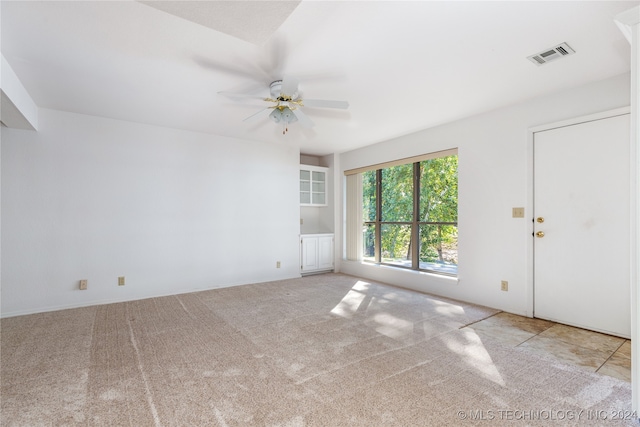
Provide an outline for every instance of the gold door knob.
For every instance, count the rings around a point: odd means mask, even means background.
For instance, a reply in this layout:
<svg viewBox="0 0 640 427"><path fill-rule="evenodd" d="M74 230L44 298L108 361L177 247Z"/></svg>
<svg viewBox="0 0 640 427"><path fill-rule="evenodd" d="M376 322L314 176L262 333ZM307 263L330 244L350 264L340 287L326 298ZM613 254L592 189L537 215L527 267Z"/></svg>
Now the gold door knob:
<svg viewBox="0 0 640 427"><path fill-rule="evenodd" d="M545 236L545 233L543 231L539 231L537 232L536 233L536 237L541 238Z"/></svg>
<svg viewBox="0 0 640 427"><path fill-rule="evenodd" d="M539 217L535 220L539 223L543 223L544 222L544 218L543 217Z"/></svg>

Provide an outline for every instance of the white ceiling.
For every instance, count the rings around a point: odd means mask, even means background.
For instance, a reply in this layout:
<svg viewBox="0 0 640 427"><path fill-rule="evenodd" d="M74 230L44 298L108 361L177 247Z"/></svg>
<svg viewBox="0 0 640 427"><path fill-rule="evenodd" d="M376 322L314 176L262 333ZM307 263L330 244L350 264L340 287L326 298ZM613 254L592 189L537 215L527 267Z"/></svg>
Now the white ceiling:
<svg viewBox="0 0 640 427"><path fill-rule="evenodd" d="M319 155L346 151L549 93L629 72L629 45L613 21L616 14L639 5L640 1L513 1L509 2L357 1L249 2L169 2L162 7L137 1L1 1L1 51L38 106L55 109L259 141L298 143L302 153ZM300 89L307 98L345 100L351 104L347 111L304 107L307 114L317 125L308 131L293 123L284 137L280 127L270 122L245 123L241 120L267 106L263 101L235 102L216 93L220 91L240 91L267 97L269 83L285 74L301 78ZM537 67L525 57L566 41L577 54Z"/></svg>

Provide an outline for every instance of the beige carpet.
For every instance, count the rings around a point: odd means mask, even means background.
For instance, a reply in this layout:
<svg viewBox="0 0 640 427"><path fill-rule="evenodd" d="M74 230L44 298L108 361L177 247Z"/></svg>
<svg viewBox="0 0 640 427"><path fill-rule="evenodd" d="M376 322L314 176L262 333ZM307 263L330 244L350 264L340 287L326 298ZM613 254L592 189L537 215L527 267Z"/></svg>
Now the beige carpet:
<svg viewBox="0 0 640 427"><path fill-rule="evenodd" d="M638 425L611 418L630 410L631 385L610 377L588 372L484 339L460 327L494 314L495 310L412 292L339 274L327 274L297 279L3 319L1 323L1 426L77 425L104 426L395 426L520 425Z"/></svg>

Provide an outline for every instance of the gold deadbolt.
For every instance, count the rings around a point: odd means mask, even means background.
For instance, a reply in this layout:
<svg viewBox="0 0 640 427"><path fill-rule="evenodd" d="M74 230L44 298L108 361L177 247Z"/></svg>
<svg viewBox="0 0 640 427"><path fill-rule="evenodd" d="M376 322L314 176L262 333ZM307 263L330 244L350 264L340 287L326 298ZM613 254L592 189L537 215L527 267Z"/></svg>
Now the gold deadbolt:
<svg viewBox="0 0 640 427"><path fill-rule="evenodd" d="M539 217L535 220L539 223L543 223L544 222L544 218L543 217Z"/></svg>
<svg viewBox="0 0 640 427"><path fill-rule="evenodd" d="M545 236L545 233L543 231L539 231L537 232L536 233L536 237L541 238Z"/></svg>

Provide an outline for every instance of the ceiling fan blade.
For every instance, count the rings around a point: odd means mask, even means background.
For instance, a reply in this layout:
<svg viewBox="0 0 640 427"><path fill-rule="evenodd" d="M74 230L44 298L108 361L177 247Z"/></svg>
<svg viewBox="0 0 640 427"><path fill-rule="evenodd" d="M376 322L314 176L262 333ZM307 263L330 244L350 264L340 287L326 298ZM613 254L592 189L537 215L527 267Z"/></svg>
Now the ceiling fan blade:
<svg viewBox="0 0 640 427"><path fill-rule="evenodd" d="M197 64L204 68L220 72L238 77L239 76L247 78L254 81L265 81L268 79L261 70L257 70L249 65L243 64L243 66L239 66L227 64L210 59L197 56L193 58ZM235 63L241 62L240 60L236 60Z"/></svg>
<svg viewBox="0 0 640 427"><path fill-rule="evenodd" d="M280 79L285 68L288 55L288 46L285 37L280 34L274 34L270 40L264 45L264 57L260 64L261 67L264 73L268 75L273 79L270 80L276 80Z"/></svg>
<svg viewBox="0 0 640 427"><path fill-rule="evenodd" d="M264 101L266 97L261 97L253 95L247 94L243 94L225 91L219 91L218 94L226 97L232 99L236 100L240 99L245 100L243 99L252 100L257 100Z"/></svg>
<svg viewBox="0 0 640 427"><path fill-rule="evenodd" d="M345 101L328 100L308 99L303 99L303 105L307 107L335 108L342 109L346 109L349 107L349 103Z"/></svg>
<svg viewBox="0 0 640 427"><path fill-rule="evenodd" d="M243 122L252 122L257 120L258 119L268 115L272 109L271 107L268 107L264 109L257 112L252 115L247 117L248 118L243 119Z"/></svg>
<svg viewBox="0 0 640 427"><path fill-rule="evenodd" d="M314 126L315 125L313 121L304 113L300 110L302 109L296 108L298 109L292 110L293 114L297 117L298 121L302 127L306 128L310 128Z"/></svg>
<svg viewBox="0 0 640 427"><path fill-rule="evenodd" d="M286 75L288 76L284 76L282 83L281 92L283 94L291 97L295 94L296 94L298 87L298 80L294 77L290 76Z"/></svg>

